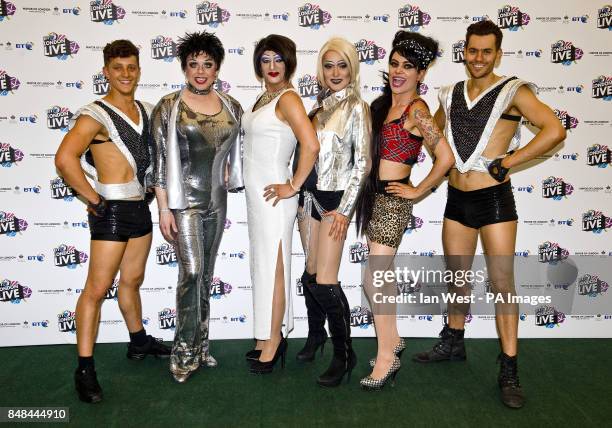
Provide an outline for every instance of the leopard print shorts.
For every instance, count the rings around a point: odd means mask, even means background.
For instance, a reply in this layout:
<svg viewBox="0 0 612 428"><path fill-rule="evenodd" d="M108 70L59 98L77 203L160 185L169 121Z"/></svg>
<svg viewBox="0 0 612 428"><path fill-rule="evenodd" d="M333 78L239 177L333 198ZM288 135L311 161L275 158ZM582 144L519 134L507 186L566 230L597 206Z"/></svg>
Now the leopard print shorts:
<svg viewBox="0 0 612 428"><path fill-rule="evenodd" d="M366 234L369 239L374 242L394 248L398 248L405 230L408 225L412 211L413 203L411 200L395 196L376 193L372 217L367 227Z"/></svg>

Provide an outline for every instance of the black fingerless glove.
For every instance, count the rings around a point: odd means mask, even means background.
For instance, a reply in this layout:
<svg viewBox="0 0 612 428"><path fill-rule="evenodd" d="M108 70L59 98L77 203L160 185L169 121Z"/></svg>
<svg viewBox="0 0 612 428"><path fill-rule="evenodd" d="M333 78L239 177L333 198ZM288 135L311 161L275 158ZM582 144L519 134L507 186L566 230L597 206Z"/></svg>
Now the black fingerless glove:
<svg viewBox="0 0 612 428"><path fill-rule="evenodd" d="M490 163L488 167L488 172L494 179L500 183L504 181L510 169L502 166L502 162L503 158L497 158Z"/></svg>
<svg viewBox="0 0 612 428"><path fill-rule="evenodd" d="M89 202L87 206L87 212L97 217L102 217L106 214L107 204L106 200L103 196L99 195L100 201L96 204Z"/></svg>

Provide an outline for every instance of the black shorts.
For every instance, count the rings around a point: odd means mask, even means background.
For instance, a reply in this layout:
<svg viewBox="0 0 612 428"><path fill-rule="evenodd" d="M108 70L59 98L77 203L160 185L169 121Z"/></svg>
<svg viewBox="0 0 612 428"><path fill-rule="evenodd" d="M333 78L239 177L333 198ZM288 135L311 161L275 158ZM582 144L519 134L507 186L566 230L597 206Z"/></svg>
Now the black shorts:
<svg viewBox="0 0 612 428"><path fill-rule="evenodd" d="M447 202L444 217L458 222L465 226L476 229L492 224L518 220L514 198L510 181L497 185L472 191L462 191L449 185Z"/></svg>
<svg viewBox="0 0 612 428"><path fill-rule="evenodd" d="M115 241L126 242L130 239L144 236L152 232L152 226L151 215L148 204L144 201L108 200L106 214L102 217L98 217L91 214L88 215L89 226L92 240Z"/></svg>
<svg viewBox="0 0 612 428"><path fill-rule="evenodd" d="M344 193L344 190L336 191L323 191L314 189L316 190L309 190L312 194L320 206L326 211L332 211L338 208ZM321 216L313 203L311 207L311 212L309 213L312 218L320 222L322 220ZM298 203L300 207L304 207L304 192L300 190Z"/></svg>

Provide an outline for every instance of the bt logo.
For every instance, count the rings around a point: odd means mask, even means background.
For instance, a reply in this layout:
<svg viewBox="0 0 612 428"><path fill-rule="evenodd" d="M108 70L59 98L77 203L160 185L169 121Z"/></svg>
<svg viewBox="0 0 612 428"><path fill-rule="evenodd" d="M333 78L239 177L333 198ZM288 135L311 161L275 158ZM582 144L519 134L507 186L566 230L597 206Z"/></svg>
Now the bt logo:
<svg viewBox="0 0 612 428"><path fill-rule="evenodd" d="M32 50L34 46L34 43L32 42L26 42L24 43L16 43L15 46L17 49L21 49Z"/></svg>
<svg viewBox="0 0 612 428"><path fill-rule="evenodd" d="M534 187L533 185L529 185L527 186L520 186L516 189L520 192L523 192L532 193L534 189Z"/></svg>
<svg viewBox="0 0 612 428"><path fill-rule="evenodd" d="M531 51L527 51L525 52L525 56L529 57L533 57L540 58L543 52L541 49L537 49L539 50Z"/></svg>
<svg viewBox="0 0 612 428"><path fill-rule="evenodd" d="M23 190L24 193L32 193L39 194L41 190L41 186L36 186L32 187L24 187Z"/></svg>

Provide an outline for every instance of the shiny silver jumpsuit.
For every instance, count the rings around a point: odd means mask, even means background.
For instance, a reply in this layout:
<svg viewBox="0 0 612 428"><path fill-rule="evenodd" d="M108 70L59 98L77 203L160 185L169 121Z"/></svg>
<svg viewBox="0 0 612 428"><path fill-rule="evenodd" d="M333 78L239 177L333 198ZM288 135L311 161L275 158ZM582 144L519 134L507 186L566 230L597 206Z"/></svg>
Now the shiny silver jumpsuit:
<svg viewBox="0 0 612 428"><path fill-rule="evenodd" d="M240 190L243 186L241 182L241 147L242 141L241 122L242 110L239 103L225 94L217 93L222 102L222 111L213 115L205 115L191 110L180 98L180 92L175 92L162 98L153 111L152 118L153 157L154 161L153 185L164 189L175 178L167 167L167 148L168 134L174 128L180 156L180 174L186 207L172 210L178 230L178 238L175 244L179 269L176 299L177 313L175 335L170 364L171 372L180 375L196 370L201 363L214 362L209 353L210 288L217 253L226 220L227 192ZM178 101L175 127L169 127L171 112Z"/></svg>

